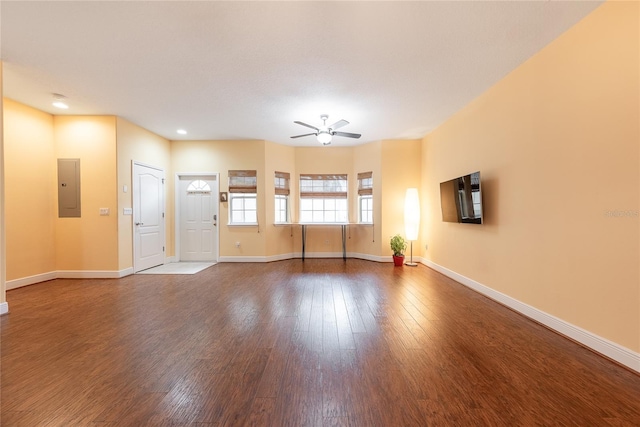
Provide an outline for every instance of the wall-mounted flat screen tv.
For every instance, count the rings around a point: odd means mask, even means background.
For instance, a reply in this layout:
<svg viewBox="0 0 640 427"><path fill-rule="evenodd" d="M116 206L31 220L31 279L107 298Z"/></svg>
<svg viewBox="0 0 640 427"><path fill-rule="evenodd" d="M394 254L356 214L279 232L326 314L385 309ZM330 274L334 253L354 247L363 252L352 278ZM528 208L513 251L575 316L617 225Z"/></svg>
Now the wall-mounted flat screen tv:
<svg viewBox="0 0 640 427"><path fill-rule="evenodd" d="M443 222L482 224L482 200L480 176L480 172L476 172L447 181L440 184L440 189L442 216Z"/></svg>

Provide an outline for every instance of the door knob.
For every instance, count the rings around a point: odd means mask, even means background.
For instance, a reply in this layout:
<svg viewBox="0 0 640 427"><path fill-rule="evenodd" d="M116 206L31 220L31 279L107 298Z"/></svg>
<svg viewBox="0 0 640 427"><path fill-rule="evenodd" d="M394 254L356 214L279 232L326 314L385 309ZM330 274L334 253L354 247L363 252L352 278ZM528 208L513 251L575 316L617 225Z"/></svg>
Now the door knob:
<svg viewBox="0 0 640 427"><path fill-rule="evenodd" d="M213 226L217 226L217 216L215 213L213 216Z"/></svg>
<svg viewBox="0 0 640 427"><path fill-rule="evenodd" d="M136 222L135 225L140 226L141 225L145 225L141 222Z"/></svg>

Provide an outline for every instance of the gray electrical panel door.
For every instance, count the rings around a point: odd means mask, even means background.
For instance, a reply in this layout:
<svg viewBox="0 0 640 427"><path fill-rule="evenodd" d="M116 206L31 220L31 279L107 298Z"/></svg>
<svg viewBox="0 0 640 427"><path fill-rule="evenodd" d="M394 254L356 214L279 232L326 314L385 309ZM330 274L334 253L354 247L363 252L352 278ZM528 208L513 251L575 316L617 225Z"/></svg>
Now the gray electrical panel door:
<svg viewBox="0 0 640 427"><path fill-rule="evenodd" d="M80 159L58 159L58 213L59 217L81 217L80 180Z"/></svg>

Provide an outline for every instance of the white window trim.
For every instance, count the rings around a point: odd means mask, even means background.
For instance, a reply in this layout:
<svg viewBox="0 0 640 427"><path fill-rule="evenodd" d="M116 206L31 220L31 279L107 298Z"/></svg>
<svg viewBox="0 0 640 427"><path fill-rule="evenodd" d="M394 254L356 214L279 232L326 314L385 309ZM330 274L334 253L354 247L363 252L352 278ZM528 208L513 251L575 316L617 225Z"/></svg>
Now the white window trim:
<svg viewBox="0 0 640 427"><path fill-rule="evenodd" d="M349 213L348 174L300 174L300 185L298 213L301 224L343 224L349 222ZM327 201L331 200L345 204L344 210L313 210L315 209L307 210L303 209L303 201L307 200L323 200L323 207ZM311 212L312 218L314 212L323 212L323 219L328 212L343 213L346 220L322 221L303 221L303 212ZM343 181L342 188L337 188L330 184L333 181ZM337 189L342 191L335 191Z"/></svg>
<svg viewBox="0 0 640 427"><path fill-rule="evenodd" d="M274 224L277 225L286 225L291 224L290 205L290 195L280 195L276 194L274 197L274 201L277 205L277 200L280 198L284 198L286 202L286 206L285 211L286 221L278 221L274 219ZM275 206L274 208L274 216L275 214Z"/></svg>
<svg viewBox="0 0 640 427"><path fill-rule="evenodd" d="M359 224L370 225L374 223L373 218L374 209L373 208L373 196L371 195L359 195L358 198L358 222ZM371 221L363 221L362 216L363 211L362 208L362 203L363 199L370 199L372 204L371 209Z"/></svg>
<svg viewBox="0 0 640 427"><path fill-rule="evenodd" d="M300 200L299 213L301 221L299 222L302 224L343 224L349 222L349 207L348 198L334 198L312 197L308 197ZM342 211L338 210L328 211L324 209L316 211L312 209L313 210L303 210L303 200L322 200L323 204L330 200L335 202L340 201L344 203L345 205L344 213L346 218L344 221L337 220L333 221L303 221L303 212L311 212L313 218L313 212L322 212L324 217L327 212L333 212L337 213Z"/></svg>
<svg viewBox="0 0 640 427"><path fill-rule="evenodd" d="M229 193L228 223L226 224L229 226L258 226L258 221L252 222L232 222L233 214L232 207L234 198L248 198L252 196L256 202L256 219L258 215L257 197L257 193Z"/></svg>

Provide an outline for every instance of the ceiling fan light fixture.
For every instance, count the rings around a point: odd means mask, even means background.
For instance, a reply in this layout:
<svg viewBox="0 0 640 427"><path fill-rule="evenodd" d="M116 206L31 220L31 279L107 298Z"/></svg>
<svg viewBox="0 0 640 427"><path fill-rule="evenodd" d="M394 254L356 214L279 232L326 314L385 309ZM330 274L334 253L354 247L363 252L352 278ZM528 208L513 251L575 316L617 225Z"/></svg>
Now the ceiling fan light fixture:
<svg viewBox="0 0 640 427"><path fill-rule="evenodd" d="M314 132L291 136L291 138L297 138L315 135L318 142L326 146L330 144L334 135L336 136L352 138L360 138L361 134L345 132L336 132L336 129L338 129L349 124L349 122L343 119L336 122L331 125L327 125L326 122L328 116L323 114L321 117L323 124L318 127L299 121L294 121L294 123L314 130Z"/></svg>
<svg viewBox="0 0 640 427"><path fill-rule="evenodd" d="M323 145L327 145L331 142L332 138L332 135L327 131L322 130L318 132L317 137L317 141L323 144Z"/></svg>

